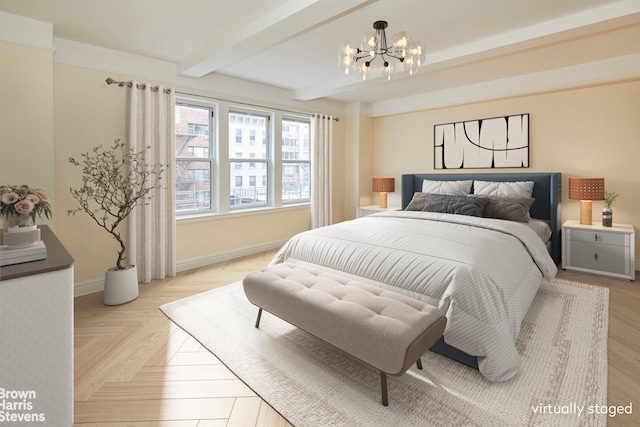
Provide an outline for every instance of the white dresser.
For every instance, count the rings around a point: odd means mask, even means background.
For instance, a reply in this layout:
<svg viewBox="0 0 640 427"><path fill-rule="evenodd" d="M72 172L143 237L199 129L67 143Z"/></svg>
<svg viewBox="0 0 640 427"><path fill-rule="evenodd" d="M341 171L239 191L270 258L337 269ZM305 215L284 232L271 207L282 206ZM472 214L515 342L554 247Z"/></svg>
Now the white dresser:
<svg viewBox="0 0 640 427"><path fill-rule="evenodd" d="M611 227L605 227L599 224L585 225L573 220L568 220L563 224L562 233L562 245L563 249L562 264L563 269L571 270L629 280L635 280L635 235L633 226L626 224L615 224Z"/></svg>
<svg viewBox="0 0 640 427"><path fill-rule="evenodd" d="M0 267L0 426L45 426L68 427L73 425L74 381L73 354L74 350L73 315L73 259L48 226L40 226L42 238L47 248L47 259L8 266Z"/></svg>

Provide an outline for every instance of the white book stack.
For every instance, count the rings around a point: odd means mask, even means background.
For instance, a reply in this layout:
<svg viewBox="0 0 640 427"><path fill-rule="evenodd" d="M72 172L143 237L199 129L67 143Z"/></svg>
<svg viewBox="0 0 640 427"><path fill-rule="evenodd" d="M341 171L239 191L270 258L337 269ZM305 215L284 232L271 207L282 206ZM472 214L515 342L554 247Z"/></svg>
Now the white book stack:
<svg viewBox="0 0 640 427"><path fill-rule="evenodd" d="M35 226L29 227L9 228L2 232L2 244L0 247L0 266L4 266L46 259L47 253L46 247L44 243L40 238L40 230Z"/></svg>

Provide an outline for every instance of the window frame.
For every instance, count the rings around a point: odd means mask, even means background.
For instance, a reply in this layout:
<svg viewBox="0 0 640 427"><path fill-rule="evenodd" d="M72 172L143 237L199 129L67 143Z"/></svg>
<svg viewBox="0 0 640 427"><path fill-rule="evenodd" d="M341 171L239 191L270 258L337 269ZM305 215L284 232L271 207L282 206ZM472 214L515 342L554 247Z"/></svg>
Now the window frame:
<svg viewBox="0 0 640 427"><path fill-rule="evenodd" d="M187 107L208 110L209 128L209 133L195 134L189 133L189 129L193 123L187 122L187 135L194 136L200 135L205 136L208 143L206 150L209 156L192 156L188 147L186 156L175 156L175 164L176 170L179 170L178 166L179 162L200 162L209 164L209 209L203 209L178 210L177 207L178 202L177 197L177 187L176 190L176 201L174 207L176 218L187 216L204 215L209 215L216 211L214 191L216 187L214 184L216 177L216 168L214 155L215 151L215 140L217 125L216 119L218 114L215 104L210 104L199 102L196 100L188 100L176 98L175 107ZM195 199L197 201L200 197L196 189ZM178 186L176 181L173 186ZM188 170L187 175L190 175Z"/></svg>
<svg viewBox="0 0 640 427"><path fill-rule="evenodd" d="M282 126L284 121L300 121L308 124L311 133L311 114L291 112L265 107L245 104L195 95L177 94L175 105L184 105L210 109L214 115L210 115L209 134L209 156L205 159L210 162L210 210L176 211L176 220L193 218L245 213L257 210L267 210L288 207L309 205L311 201L311 182L309 182L309 199L283 200L283 165L290 163L296 164L308 163L311 170L312 154L309 152L309 160L283 159L283 131ZM234 164L266 163L266 176L252 168L250 173L256 176L256 185L263 184L266 179L266 203L241 204L231 207L231 193ZM266 144L266 159L246 156L236 157L242 141L238 142L238 133L230 128L230 115L236 112L268 117L267 130L262 136L256 135L251 146L257 148ZM198 157L176 157L176 165L179 160L197 161ZM251 132L246 132L247 145L251 136ZM252 119L248 117L247 125L251 126Z"/></svg>
<svg viewBox="0 0 640 427"><path fill-rule="evenodd" d="M303 116L292 114L283 114L280 119L281 123L281 129L279 142L281 147L285 146L285 142L291 142L292 138L283 136L285 132L290 132L290 125L285 125L284 122L296 122L306 124L309 130L309 153L308 160L298 159L299 158L292 159L286 158L285 152L280 152L280 168L281 174L285 165L297 165L306 164L308 165L307 169L311 175L312 159L311 134L311 120L310 116ZM291 205L311 202L312 177L309 175L309 189L308 198L302 199L286 200L281 196L283 206L284 205ZM284 191L284 179L282 176L280 181L281 191Z"/></svg>

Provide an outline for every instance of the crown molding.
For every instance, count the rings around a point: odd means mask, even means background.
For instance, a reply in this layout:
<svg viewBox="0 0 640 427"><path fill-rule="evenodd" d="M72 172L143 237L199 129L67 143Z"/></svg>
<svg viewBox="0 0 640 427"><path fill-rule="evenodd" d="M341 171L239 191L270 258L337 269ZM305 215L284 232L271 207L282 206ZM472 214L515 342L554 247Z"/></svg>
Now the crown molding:
<svg viewBox="0 0 640 427"><path fill-rule="evenodd" d="M54 50L53 43L53 26L52 24L3 12L0 11L0 41L8 42L48 50Z"/></svg>

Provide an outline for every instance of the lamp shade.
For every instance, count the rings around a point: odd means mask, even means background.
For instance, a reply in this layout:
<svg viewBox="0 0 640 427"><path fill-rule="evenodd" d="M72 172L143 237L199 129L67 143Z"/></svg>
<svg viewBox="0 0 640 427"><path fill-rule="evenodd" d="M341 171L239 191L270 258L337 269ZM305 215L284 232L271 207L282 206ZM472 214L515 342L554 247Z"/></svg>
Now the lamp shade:
<svg viewBox="0 0 640 427"><path fill-rule="evenodd" d="M395 178L373 178L372 189L373 192L395 192Z"/></svg>
<svg viewBox="0 0 640 427"><path fill-rule="evenodd" d="M569 199L574 200L603 200L605 187L604 178L594 177L569 177Z"/></svg>

